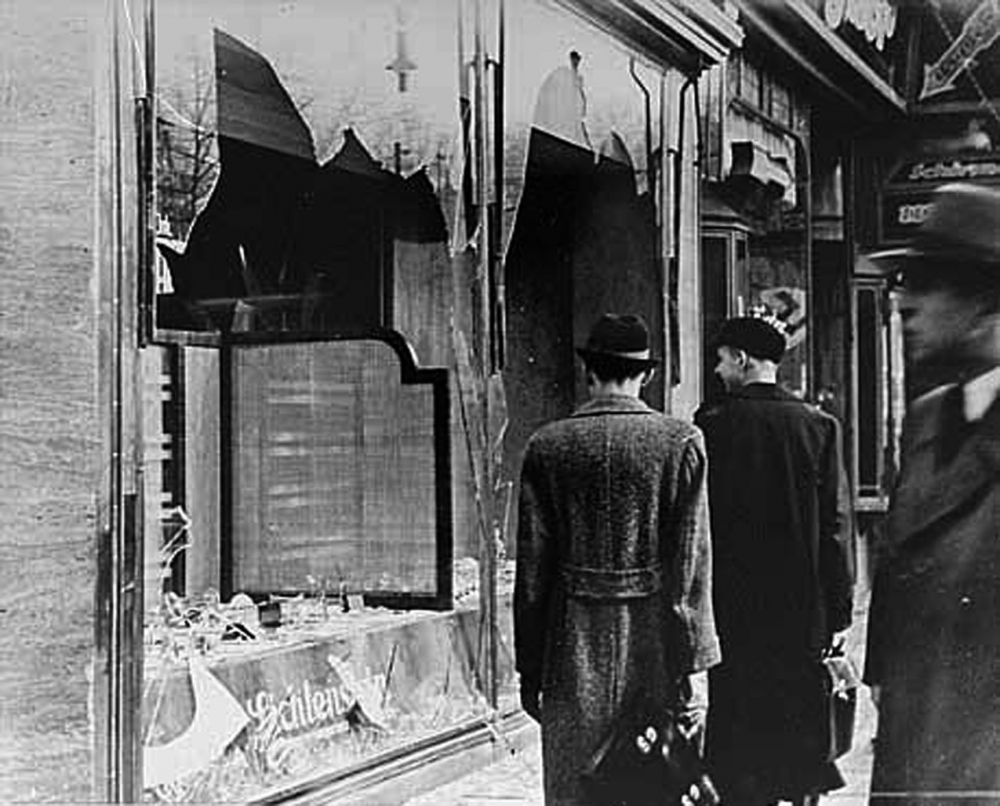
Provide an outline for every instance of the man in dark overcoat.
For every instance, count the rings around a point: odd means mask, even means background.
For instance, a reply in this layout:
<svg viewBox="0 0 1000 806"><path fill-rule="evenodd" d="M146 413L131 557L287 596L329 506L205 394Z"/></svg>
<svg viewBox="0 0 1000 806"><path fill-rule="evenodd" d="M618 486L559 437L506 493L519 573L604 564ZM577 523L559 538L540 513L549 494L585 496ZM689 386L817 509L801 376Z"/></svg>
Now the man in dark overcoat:
<svg viewBox="0 0 1000 806"><path fill-rule="evenodd" d="M705 452L701 433L692 425L657 412L639 398L657 361L650 358L648 331L640 316L606 314L596 323L581 354L591 399L567 418L541 427L528 441L521 470L514 607L516 660L523 708L541 724L545 795L547 804L589 803L580 776L617 715L639 695L656 708L687 708L696 688L689 679L720 660L711 601L711 560Z"/></svg>
<svg viewBox="0 0 1000 806"><path fill-rule="evenodd" d="M789 800L795 803L815 801L820 793L844 785L829 753L822 656L837 632L848 629L852 618L853 554L850 507L842 464L839 425L834 418L794 396L776 383L778 365L786 349L786 339L777 321L748 315L726 321L716 339L717 373L727 392L718 403L701 407L694 418L705 434L710 468L710 493L714 556L713 589L723 662L710 673L710 706L706 739L709 768L726 803L743 806Z"/></svg>
<svg viewBox="0 0 1000 806"><path fill-rule="evenodd" d="M962 367L966 372L914 401L904 422L900 472L891 502L885 544L877 554L870 610L865 675L878 705L878 725L871 790L873 803L1000 803L1000 402L1000 192L957 183L939 189L911 247L879 256L901 279L900 305L910 369L929 365Z"/></svg>

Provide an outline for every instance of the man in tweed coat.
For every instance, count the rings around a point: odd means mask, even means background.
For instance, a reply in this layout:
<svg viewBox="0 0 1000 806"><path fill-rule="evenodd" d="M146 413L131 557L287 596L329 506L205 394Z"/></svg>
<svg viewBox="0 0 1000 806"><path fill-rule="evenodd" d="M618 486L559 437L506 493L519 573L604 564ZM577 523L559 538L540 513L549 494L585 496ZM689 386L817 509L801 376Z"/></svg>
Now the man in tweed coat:
<svg viewBox="0 0 1000 806"><path fill-rule="evenodd" d="M702 436L694 426L657 413L638 398L656 363L650 356L647 330L641 317L608 315L596 322L585 347L577 351L584 360L591 399L568 418L543 426L528 441L521 473L514 608L516 656L523 708L541 724L545 792L547 804L588 803L579 776L625 702L641 694L660 707L684 706L693 693L689 677L717 663L720 656L711 602L711 556L707 502L707 470Z"/></svg>

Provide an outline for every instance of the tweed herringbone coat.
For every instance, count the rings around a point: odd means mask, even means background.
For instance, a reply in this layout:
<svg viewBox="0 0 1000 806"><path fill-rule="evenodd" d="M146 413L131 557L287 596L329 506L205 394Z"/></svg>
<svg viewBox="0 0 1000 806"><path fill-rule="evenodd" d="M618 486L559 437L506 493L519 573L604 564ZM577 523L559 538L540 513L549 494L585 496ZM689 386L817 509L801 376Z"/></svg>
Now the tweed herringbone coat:
<svg viewBox="0 0 1000 806"><path fill-rule="evenodd" d="M881 687L872 787L873 801L895 804L953 802L984 804L1000 803L1000 400L996 401L958 447L940 425L944 389L916 401L904 425L901 473L890 507L886 545L879 551L870 607L865 682ZM958 452L950 461L941 459L942 450Z"/></svg>
<svg viewBox="0 0 1000 806"><path fill-rule="evenodd" d="M514 608L516 664L523 685L540 687L544 785L547 803L583 803L579 774L626 700L640 692L666 708L679 675L709 668L720 660L711 600L711 557L705 457L702 434L692 425L664 416L636 398L611 396L593 399L568 418L542 427L528 441L521 471Z"/></svg>

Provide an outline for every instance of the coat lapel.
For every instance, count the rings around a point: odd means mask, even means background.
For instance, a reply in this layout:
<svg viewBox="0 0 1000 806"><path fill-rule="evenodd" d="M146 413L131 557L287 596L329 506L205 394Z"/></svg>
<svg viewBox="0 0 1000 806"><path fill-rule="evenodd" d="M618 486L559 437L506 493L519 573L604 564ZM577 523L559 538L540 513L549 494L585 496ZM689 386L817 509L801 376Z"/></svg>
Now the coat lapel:
<svg viewBox="0 0 1000 806"><path fill-rule="evenodd" d="M937 466L937 456L942 435L937 427L942 396L938 397L921 413L900 485L897 490L890 520L890 533L897 544L907 541L925 532L936 523L964 507L974 498L990 486L1000 484L1000 397L989 409L951 463L942 468Z"/></svg>

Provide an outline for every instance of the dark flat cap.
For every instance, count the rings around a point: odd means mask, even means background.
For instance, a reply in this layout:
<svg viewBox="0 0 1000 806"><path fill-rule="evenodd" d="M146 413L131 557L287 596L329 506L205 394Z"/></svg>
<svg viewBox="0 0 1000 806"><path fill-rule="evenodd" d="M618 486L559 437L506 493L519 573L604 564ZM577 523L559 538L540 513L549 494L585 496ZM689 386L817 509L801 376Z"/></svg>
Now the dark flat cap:
<svg viewBox="0 0 1000 806"><path fill-rule="evenodd" d="M778 326L761 317L753 316L729 318L721 327L714 340L715 347L726 346L735 349L739 349L756 358L769 360L779 364L787 347L786 337Z"/></svg>
<svg viewBox="0 0 1000 806"><path fill-rule="evenodd" d="M642 316L632 314L620 315L608 313L601 316L592 328L585 345L577 349L577 353L585 360L592 357L601 360L614 360L626 365L641 368L649 368L657 366L659 361L651 356L649 341L649 331Z"/></svg>

